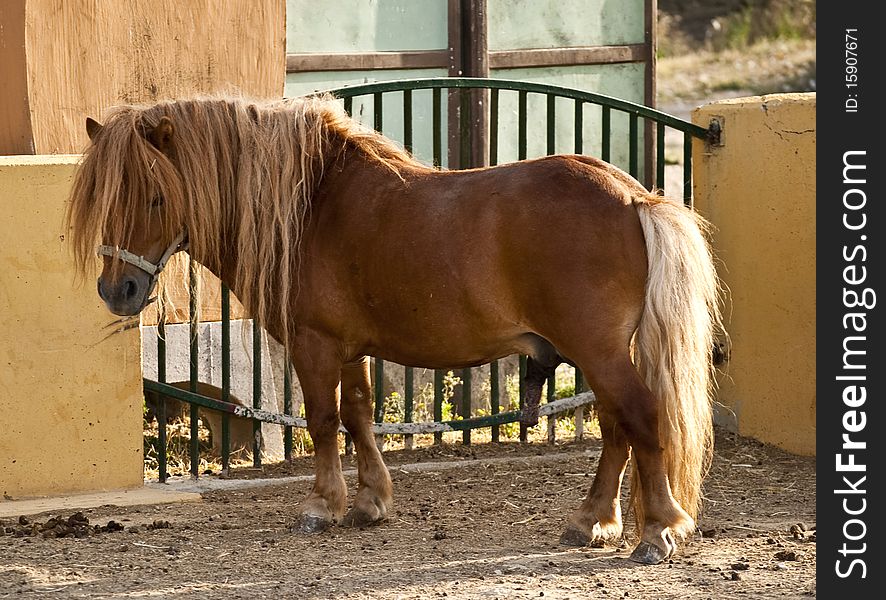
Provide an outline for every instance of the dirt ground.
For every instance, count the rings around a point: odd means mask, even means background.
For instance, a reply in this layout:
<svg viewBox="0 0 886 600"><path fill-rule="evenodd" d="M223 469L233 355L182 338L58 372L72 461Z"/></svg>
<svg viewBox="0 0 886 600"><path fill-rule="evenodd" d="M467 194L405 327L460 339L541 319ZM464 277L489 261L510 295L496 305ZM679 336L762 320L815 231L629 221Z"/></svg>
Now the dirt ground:
<svg viewBox="0 0 886 600"><path fill-rule="evenodd" d="M204 494L200 502L157 506L113 507L31 516L26 525L7 518L0 541L0 597L67 598L353 598L636 598L797 598L815 596L815 459L791 455L720 430L717 437L715 462L705 485L706 504L696 537L685 542L676 557L661 566L641 566L628 560L632 542L629 524L628 539L599 548L568 548L557 544L568 514L578 506L590 486L600 448L599 439L545 444L448 445L386 454L395 485L395 508L387 523L363 530L336 527L316 536L292 532L297 502L310 490L308 480ZM274 477L310 473L312 459L303 457L290 466L266 469ZM69 526L31 535L30 531L46 526L53 515ZM76 533L85 537L55 538L53 531ZM352 457L345 457L344 468L354 467ZM347 476L353 494L357 478ZM403 465L425 464L423 471Z"/></svg>

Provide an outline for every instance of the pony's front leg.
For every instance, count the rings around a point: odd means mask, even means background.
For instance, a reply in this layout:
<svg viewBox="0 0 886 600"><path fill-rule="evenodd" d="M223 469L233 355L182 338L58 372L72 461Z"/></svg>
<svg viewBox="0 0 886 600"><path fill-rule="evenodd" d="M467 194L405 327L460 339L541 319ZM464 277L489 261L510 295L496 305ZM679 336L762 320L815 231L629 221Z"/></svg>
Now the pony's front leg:
<svg viewBox="0 0 886 600"><path fill-rule="evenodd" d="M623 530L620 501L620 490L630 450L627 438L614 417L605 407L598 406L597 413L603 440L603 447L595 478L588 495L580 507L569 519L567 528L561 538L561 543L572 546L582 546L605 539L613 539L621 536Z"/></svg>
<svg viewBox="0 0 886 600"><path fill-rule="evenodd" d="M346 508L347 494L346 484L342 473L338 444L339 415L338 410L338 387L342 364L335 351L335 341L310 333L300 333L293 345L293 363L303 391L307 427L313 443L315 458L315 480L313 489L300 506L298 527L302 532L315 533L323 531L333 524L341 520Z"/></svg>
<svg viewBox="0 0 886 600"><path fill-rule="evenodd" d="M342 525L361 527L378 523L386 518L392 504L392 484L390 476L374 438L372 430L372 399L370 382L369 359L365 356L362 360L344 364L341 374L341 415L342 421L352 437L356 452L358 472L358 489L353 506L343 520Z"/></svg>

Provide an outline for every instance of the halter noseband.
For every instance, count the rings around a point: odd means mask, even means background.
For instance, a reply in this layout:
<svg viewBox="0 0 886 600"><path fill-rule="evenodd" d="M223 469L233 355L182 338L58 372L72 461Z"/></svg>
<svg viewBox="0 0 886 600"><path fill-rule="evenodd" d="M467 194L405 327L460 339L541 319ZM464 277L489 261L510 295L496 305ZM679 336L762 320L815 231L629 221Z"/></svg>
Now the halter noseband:
<svg viewBox="0 0 886 600"><path fill-rule="evenodd" d="M118 259L133 265L146 272L156 280L159 275L172 255L178 251L187 249L187 233L184 229L173 241L156 264L146 260L143 256L139 256L117 246L101 245L97 246L97 255L102 256L107 256Z"/></svg>

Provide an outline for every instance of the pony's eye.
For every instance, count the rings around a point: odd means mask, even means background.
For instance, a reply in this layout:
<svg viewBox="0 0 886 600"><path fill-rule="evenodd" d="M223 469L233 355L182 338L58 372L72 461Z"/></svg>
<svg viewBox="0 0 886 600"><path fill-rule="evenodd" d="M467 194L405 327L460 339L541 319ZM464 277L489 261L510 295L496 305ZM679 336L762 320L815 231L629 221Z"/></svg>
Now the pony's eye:
<svg viewBox="0 0 886 600"><path fill-rule="evenodd" d="M153 208L157 208L163 206L164 202L164 200L162 196L158 196L153 199L151 206Z"/></svg>

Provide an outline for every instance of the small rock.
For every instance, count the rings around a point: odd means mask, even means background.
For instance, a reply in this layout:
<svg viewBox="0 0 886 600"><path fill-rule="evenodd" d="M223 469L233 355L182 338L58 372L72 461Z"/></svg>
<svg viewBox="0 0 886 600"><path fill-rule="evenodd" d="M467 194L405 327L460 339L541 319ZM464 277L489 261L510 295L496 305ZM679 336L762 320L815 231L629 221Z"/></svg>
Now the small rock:
<svg viewBox="0 0 886 600"><path fill-rule="evenodd" d="M72 526L85 525L89 523L89 520L80 510L72 515L67 519L68 524Z"/></svg>
<svg viewBox="0 0 886 600"><path fill-rule="evenodd" d="M103 531L110 532L123 531L125 526L113 520L109 520L106 526L102 527Z"/></svg>
<svg viewBox="0 0 886 600"><path fill-rule="evenodd" d="M751 567L749 567L749 563L745 562L737 562L730 565L731 569L735 571L747 570Z"/></svg>
<svg viewBox="0 0 886 600"><path fill-rule="evenodd" d="M801 555L793 550L785 550L777 552L774 556L776 560L783 561L797 561L801 559Z"/></svg>

